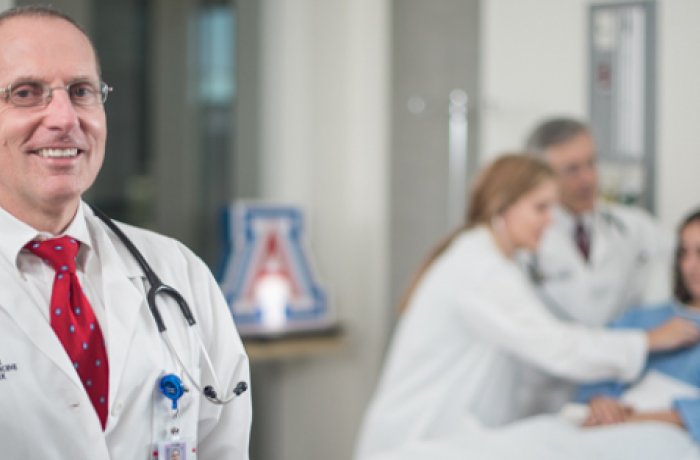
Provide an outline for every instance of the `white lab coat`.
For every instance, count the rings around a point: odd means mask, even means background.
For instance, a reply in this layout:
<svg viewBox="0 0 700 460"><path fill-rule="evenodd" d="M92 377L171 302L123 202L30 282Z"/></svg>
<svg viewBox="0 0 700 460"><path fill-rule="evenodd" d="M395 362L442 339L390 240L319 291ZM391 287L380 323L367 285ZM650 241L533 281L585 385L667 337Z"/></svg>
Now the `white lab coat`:
<svg viewBox="0 0 700 460"><path fill-rule="evenodd" d="M537 392L547 390L521 384L519 376L523 369L534 365L558 375L580 381L589 381L606 377L628 381L637 377L645 361L647 346L644 334L638 331L612 332L563 323L555 319L537 297L526 277L515 262L502 256L488 229L481 227L462 233L426 272L397 328L380 382L361 428L356 455L358 460L399 451L412 443L438 441L451 436L457 438L489 426L498 426L521 418L528 401Z"/></svg>
<svg viewBox="0 0 700 460"><path fill-rule="evenodd" d="M583 259L574 242L574 217L562 208L555 210L553 222L544 235L535 257L531 262L537 275L538 286L543 299L553 312L562 318L591 326L604 326L622 314L630 307L667 301L670 297L673 245L673 238L662 230L645 211L638 208L600 202L596 210L585 218L590 228L591 250L588 263Z"/></svg>
<svg viewBox="0 0 700 460"><path fill-rule="evenodd" d="M0 369L0 424L0 458L11 460L70 460L149 459L153 432L157 430L152 415L163 401L155 390L160 374L177 369L158 333L145 299L145 276L120 240L82 204L86 222L102 269L104 316L101 326L105 333L109 367L109 413L105 433L69 359L41 309L45 308L20 275L14 262L2 257L0 264ZM163 281L176 288L188 302L199 325L204 342L222 385L229 393L239 381L250 382L247 358L220 290L204 263L176 240L133 227L120 225ZM205 401L193 388L182 400L184 406L179 424L185 437L197 431L199 460L247 460L251 412L250 390L228 405L217 406ZM167 301L158 303L175 346L194 369L201 369L203 381L211 381L194 342L188 342L182 317L174 303ZM191 364L194 355L197 363Z"/></svg>
<svg viewBox="0 0 700 460"><path fill-rule="evenodd" d="M582 257L574 241L575 218L563 208L556 208L553 222L546 232L536 254L522 259L529 268L541 298L553 314L564 320L596 327L604 326L630 308L646 304L657 304L670 298L673 248L673 238L656 224L648 213L638 208L599 202L594 212L583 217L590 231L591 249L588 264ZM522 378L532 385L549 388L531 400L526 415L557 411L572 397L574 387L572 383L544 373L535 368L523 372Z"/></svg>

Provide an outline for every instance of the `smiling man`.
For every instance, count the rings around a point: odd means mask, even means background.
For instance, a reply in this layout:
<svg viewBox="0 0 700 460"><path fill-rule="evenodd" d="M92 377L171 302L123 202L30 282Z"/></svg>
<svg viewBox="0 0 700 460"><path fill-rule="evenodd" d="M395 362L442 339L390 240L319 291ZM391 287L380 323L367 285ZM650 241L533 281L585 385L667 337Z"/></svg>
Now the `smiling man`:
<svg viewBox="0 0 700 460"><path fill-rule="evenodd" d="M0 206L14 216L38 229L57 233L64 229L74 217L81 195L93 182L103 162L106 137L106 122L102 102L107 95L107 87L100 84L96 58L89 40L70 23L53 18L34 16L17 16L2 20L0 31L0 76L4 85L0 99L4 99L0 112L0 135L2 154L0 158ZM50 26L52 33L35 33Z"/></svg>
<svg viewBox="0 0 700 460"><path fill-rule="evenodd" d="M177 241L126 225L118 224L165 283L177 289L191 309L197 324L190 329L171 297L158 296L156 304L168 331L160 333L145 295L149 283L129 249L80 198L94 181L103 163L107 133L104 104L111 89L102 81L96 53L88 37L71 18L47 7L26 7L0 13L0 326L0 362L13 365L0 382L0 442L3 458L47 458L94 459L149 458L161 456L175 442L200 459L247 459L251 411L247 358L225 302L213 278L202 261Z"/></svg>

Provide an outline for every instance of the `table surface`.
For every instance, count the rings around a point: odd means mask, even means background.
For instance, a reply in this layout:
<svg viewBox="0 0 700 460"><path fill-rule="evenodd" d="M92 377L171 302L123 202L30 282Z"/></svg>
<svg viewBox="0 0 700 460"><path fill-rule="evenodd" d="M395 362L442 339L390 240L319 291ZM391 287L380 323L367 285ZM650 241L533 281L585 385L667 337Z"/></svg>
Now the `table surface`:
<svg viewBox="0 0 700 460"><path fill-rule="evenodd" d="M341 332L337 331L331 334L323 335L295 336L267 339L244 339L243 343L251 362L255 362L277 360L282 360L305 357L332 351L339 349L344 340Z"/></svg>

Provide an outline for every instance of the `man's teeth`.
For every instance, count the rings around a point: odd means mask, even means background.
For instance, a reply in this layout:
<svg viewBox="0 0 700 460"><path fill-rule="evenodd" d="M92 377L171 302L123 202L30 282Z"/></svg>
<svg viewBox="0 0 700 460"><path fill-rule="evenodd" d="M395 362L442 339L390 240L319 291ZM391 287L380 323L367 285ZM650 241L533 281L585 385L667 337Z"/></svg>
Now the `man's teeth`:
<svg viewBox="0 0 700 460"><path fill-rule="evenodd" d="M73 157L77 156L78 152L78 148L58 149L49 148L43 149L38 150L38 154L42 157L53 158L69 157Z"/></svg>

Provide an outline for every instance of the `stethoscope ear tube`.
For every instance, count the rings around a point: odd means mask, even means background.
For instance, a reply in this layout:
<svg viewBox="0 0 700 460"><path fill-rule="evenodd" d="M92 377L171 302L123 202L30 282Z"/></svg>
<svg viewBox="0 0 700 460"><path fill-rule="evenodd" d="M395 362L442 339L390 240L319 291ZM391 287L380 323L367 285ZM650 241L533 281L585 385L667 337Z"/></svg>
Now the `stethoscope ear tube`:
<svg viewBox="0 0 700 460"><path fill-rule="evenodd" d="M101 219L107 226L122 242L130 253L136 260L151 286L163 284L161 282L143 256L133 243L113 221L104 213L93 205L89 205L90 207L97 217Z"/></svg>
<svg viewBox="0 0 700 460"><path fill-rule="evenodd" d="M156 274L140 252L133 243L112 220L96 207L90 205L96 216L101 219L120 240L135 259L144 273L148 281L150 288L147 294L148 305L151 312L157 325L159 332L164 332L166 327L156 305L156 296L160 294L164 294L169 296L176 301L181 311L189 326L193 326L196 322L189 307L183 297L176 289L164 284Z"/></svg>
<svg viewBox="0 0 700 460"><path fill-rule="evenodd" d="M182 314L189 326L193 326L196 322L186 301L178 291L171 287L162 283L159 285L151 285L148 294L148 304L158 324L160 315L156 305L156 295L163 294L169 296L177 303ZM161 319L158 326L159 332L163 332L166 328Z"/></svg>

